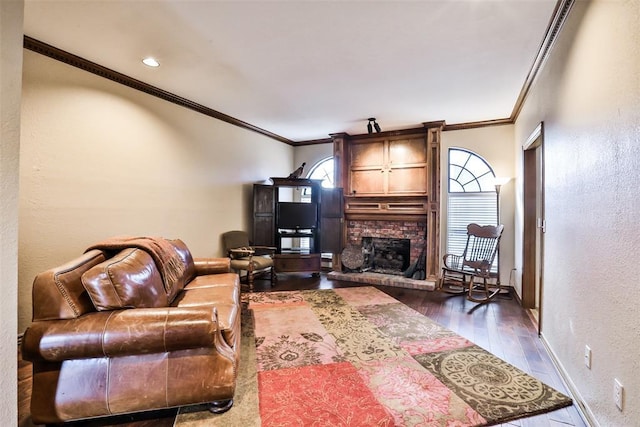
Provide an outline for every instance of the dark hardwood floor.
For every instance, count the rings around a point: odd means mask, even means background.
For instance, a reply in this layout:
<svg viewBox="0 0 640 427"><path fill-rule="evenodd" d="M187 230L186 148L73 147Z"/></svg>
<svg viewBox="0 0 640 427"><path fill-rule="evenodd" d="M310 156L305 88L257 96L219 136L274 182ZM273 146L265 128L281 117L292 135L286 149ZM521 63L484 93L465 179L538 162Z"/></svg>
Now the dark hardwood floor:
<svg viewBox="0 0 640 427"><path fill-rule="evenodd" d="M419 312L481 346L492 353L560 391L569 394L538 336L537 332L526 311L520 307L516 300L502 297L494 302L479 306L468 301L463 297L428 291L378 286L379 289ZM356 283L328 280L323 273L319 278L306 275L280 275L277 283L272 288L267 280L257 280L253 287L255 292L274 290L322 289L342 287L362 286ZM151 426L158 427L173 426L176 410L166 410L68 424L72 426L111 426L142 427ZM587 426L580 416L575 405L545 414L510 422L502 426L540 427L547 426ZM31 392L31 365L18 357L18 394L19 426L23 427L35 425L31 422L29 411Z"/></svg>

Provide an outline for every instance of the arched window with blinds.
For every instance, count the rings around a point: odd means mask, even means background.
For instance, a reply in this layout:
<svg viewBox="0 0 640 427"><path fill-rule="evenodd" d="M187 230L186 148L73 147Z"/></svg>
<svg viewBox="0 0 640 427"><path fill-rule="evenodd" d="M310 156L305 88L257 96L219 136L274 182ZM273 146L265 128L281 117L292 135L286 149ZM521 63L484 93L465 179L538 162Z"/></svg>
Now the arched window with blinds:
<svg viewBox="0 0 640 427"><path fill-rule="evenodd" d="M467 234L467 224L476 223L482 225L497 225L497 195L495 187L495 175L490 165L481 157L475 153L461 148L449 148L448 153L448 195L447 218L447 253L462 254L466 243ZM492 267L493 272L497 272L497 256Z"/></svg>

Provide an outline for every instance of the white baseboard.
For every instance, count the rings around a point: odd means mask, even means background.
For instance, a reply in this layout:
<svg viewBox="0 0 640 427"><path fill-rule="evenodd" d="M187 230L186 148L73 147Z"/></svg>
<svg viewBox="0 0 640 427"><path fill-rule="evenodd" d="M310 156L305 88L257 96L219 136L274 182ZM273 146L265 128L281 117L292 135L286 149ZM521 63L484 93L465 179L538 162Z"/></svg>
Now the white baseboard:
<svg viewBox="0 0 640 427"><path fill-rule="evenodd" d="M590 408L585 402L575 385L551 348L545 338L543 334L540 334L540 338L552 361L559 373L562 380L569 391L579 414L588 426L593 427L601 427Z"/></svg>

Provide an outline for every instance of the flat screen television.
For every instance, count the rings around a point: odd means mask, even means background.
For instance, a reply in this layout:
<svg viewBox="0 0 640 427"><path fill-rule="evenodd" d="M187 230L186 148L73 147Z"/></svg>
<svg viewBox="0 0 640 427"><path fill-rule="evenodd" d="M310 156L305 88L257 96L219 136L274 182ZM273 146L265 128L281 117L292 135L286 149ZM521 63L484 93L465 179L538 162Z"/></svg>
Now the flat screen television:
<svg viewBox="0 0 640 427"><path fill-rule="evenodd" d="M291 202L278 202L277 223L278 228L294 230L299 229L311 229L316 228L317 218L317 204L313 203Z"/></svg>

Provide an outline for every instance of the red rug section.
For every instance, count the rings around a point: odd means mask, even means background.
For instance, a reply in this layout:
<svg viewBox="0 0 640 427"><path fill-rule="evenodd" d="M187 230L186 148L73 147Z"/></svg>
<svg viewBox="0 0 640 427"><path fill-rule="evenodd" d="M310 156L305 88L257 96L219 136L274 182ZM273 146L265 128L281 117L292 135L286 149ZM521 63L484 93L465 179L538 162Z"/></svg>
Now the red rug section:
<svg viewBox="0 0 640 427"><path fill-rule="evenodd" d="M258 372L258 383L260 398L260 412L263 426L296 426L300 425L311 426L394 426L393 418L375 398L353 365L347 362L324 365L318 365L269 371Z"/></svg>

